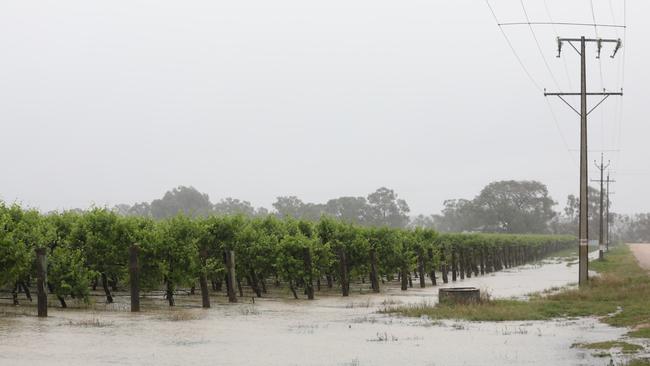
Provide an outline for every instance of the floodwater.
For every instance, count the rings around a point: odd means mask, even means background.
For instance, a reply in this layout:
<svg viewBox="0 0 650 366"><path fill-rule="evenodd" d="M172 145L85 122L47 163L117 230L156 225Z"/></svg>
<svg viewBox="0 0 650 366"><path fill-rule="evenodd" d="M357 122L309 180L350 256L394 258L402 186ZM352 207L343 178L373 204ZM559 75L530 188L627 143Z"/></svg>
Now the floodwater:
<svg viewBox="0 0 650 366"><path fill-rule="evenodd" d="M97 305L91 310L62 310L51 306L49 319L39 319L33 316L33 307L0 306L0 365L67 365L312 365L428 365L608 365L610 360L593 356L593 351L570 348L573 343L612 340L624 334L626 329L609 327L592 318L566 319L543 322L481 322L473 323L453 321L434 322L424 318L407 318L378 314L378 310L388 305L437 301L437 287L413 288L403 292L395 285L385 285L380 294L359 293L359 289L346 299L333 292L317 294L317 301L292 300L287 292L278 290L267 298L255 299L245 296L239 304L225 304L223 296L213 296L213 308L205 310L197 307L201 296L178 297L179 306L172 310L165 308L162 300L144 300L142 313L132 315L124 305ZM577 265L570 266L560 261L548 261L541 265L529 265L457 282L457 286L475 286L490 292L492 297L524 297L527 293L570 284L577 278ZM31 315L15 315L22 311Z"/></svg>

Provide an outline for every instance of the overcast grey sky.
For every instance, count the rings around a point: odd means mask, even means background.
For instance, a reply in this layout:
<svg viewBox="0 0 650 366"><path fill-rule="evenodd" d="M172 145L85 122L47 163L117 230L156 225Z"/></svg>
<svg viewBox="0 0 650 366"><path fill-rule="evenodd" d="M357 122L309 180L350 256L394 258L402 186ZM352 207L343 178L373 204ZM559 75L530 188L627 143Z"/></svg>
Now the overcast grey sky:
<svg viewBox="0 0 650 366"><path fill-rule="evenodd" d="M0 167L0 198L47 210L153 200L176 185L193 185L216 201L231 195L268 208L278 195L295 195L315 203L343 195L365 195L383 185L394 189L410 204L413 213L436 213L446 198L473 197L487 182L504 179L535 179L547 184L553 197L563 205L566 195L578 191L577 152L579 122L578 117L558 100L548 99L559 123L555 123L546 101L518 64L483 0L425 1L348 0L138 1L6 1L0 2ZM590 149L622 149L620 153L610 153L617 181L613 209L620 212L650 211L650 168L647 113L650 53L650 1L628 0L625 48L624 101L613 97L590 116ZM561 59L555 58L555 30L547 25L533 28L557 84L552 80L527 25L505 29L536 83L551 90L579 88L578 57L567 45ZM548 13L542 0L524 0L530 21L568 21L593 22L589 0L547 0ZM597 62L592 47L588 66L590 90L621 88L623 54ZM597 23L623 23L623 0L593 0ZM519 0L490 0L501 22L526 20ZM555 27L560 36L594 36L594 27ZM623 30L598 28L599 37L623 37ZM612 49L605 45L603 52L607 57Z"/></svg>

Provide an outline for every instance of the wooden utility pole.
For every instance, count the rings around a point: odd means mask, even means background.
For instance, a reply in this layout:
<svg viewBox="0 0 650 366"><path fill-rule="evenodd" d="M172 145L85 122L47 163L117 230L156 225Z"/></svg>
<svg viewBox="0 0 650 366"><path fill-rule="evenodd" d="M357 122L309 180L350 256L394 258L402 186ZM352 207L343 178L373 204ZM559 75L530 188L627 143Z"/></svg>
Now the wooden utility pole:
<svg viewBox="0 0 650 366"><path fill-rule="evenodd" d="M610 232L609 227L609 219L610 189L609 184L617 181L610 179L609 171L606 179L603 179L603 170L609 166L609 161L607 165L603 165L602 158L600 166L596 165L601 171L601 180L591 180L597 182L599 182L601 186L600 207L601 212L600 221L601 219L600 236L604 239L599 242L599 250L607 252L609 249L609 236ZM606 184L605 188L602 187Z"/></svg>
<svg viewBox="0 0 650 366"><path fill-rule="evenodd" d="M604 180L603 178L604 174L604 170L609 167L610 163L609 160L606 166L604 163L604 157L601 152L601 159L600 166L595 160L594 162L596 166L600 171L600 180L591 180L600 183L599 204L599 218L600 216L599 225L599 260L603 261L604 257L605 248L604 231Z"/></svg>
<svg viewBox="0 0 650 366"><path fill-rule="evenodd" d="M607 199L606 220L606 249L607 253L609 251L610 237L610 185L609 187L610 182L615 182L610 180L610 174L608 171L606 184L607 196L606 194Z"/></svg>
<svg viewBox="0 0 650 366"><path fill-rule="evenodd" d="M580 56L581 74L581 88L580 92L565 93L561 92L551 93L544 92L544 96L556 96L560 99L579 115L581 120L580 135L580 190L579 213L579 285L586 285L588 282L588 244L589 240L588 223L588 183L587 116L611 95L622 95L622 92L605 92L591 93L587 92L586 79L586 43L596 43L597 47L597 58L600 58L600 53L603 43L614 43L615 47L611 57L613 58L621 47L622 43L620 39L588 39L583 36L579 38L558 38L558 57L560 57L562 46L564 42L568 43ZM564 98L566 96L580 96L580 112ZM595 106L588 110L587 103L588 96L601 96L602 98ZM580 51L573 43L579 43Z"/></svg>

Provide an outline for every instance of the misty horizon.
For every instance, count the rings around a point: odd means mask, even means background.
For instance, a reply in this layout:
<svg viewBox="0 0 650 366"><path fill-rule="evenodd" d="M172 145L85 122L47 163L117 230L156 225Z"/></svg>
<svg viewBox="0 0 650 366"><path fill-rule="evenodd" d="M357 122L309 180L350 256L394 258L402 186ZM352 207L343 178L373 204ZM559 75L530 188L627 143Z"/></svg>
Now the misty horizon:
<svg viewBox="0 0 650 366"><path fill-rule="evenodd" d="M475 196L488 182L503 180L535 180L545 183L559 205L578 190L577 152L579 124L574 112L555 99L544 99L517 62L483 1L395 4L388 1L336 1L308 6L293 0L271 3L260 2L226 3L199 1L181 6L174 2L86 3L7 3L0 5L0 45L6 52L0 60L0 119L4 138L0 150L0 160L5 172L0 180L0 199L46 211L151 201L178 184L190 184L215 199L234 197L250 201L255 206L269 207L277 196L295 195L307 202L323 202L332 197L364 195L381 186L391 187L410 204L412 214L439 213L445 199ZM625 90L624 98L609 98L590 118L590 178L598 178L592 161L599 158L599 150L610 150L605 159L612 160L613 212L626 213L650 212L650 197L645 194L649 127L644 121L645 87L650 80L644 64L650 48L642 39L650 27L644 19L650 7L646 2L629 2L627 23L631 26L619 58L588 59L589 89ZM576 90L578 77L578 58L565 49L562 59L556 59L556 34L593 36L593 28L539 26L535 31L556 83L548 73L527 27L506 30L536 84L549 90ZM588 3L548 0L549 10L558 20L592 21ZM517 21L523 18L520 6L503 1L492 2L499 21ZM606 23L623 16L618 3L611 10L607 1L594 1L596 19ZM529 18L544 21L548 15L538 3L530 3ZM602 28L600 37L622 37L622 31Z"/></svg>

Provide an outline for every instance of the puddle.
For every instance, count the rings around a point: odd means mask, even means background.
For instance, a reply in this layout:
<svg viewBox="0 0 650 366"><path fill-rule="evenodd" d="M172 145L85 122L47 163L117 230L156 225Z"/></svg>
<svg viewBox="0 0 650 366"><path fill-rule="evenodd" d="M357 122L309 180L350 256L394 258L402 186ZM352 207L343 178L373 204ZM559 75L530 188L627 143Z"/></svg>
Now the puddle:
<svg viewBox="0 0 650 366"><path fill-rule="evenodd" d="M570 348L573 343L587 343L616 339L625 333L625 329L609 327L592 318L538 322L471 323L454 321L431 321L425 318L402 318L376 313L379 308L389 305L437 301L437 287L413 288L403 293L396 283L383 286L381 294L354 294L346 299L334 292L317 294L316 301L293 300L283 292L260 299L241 298L244 303L226 305L222 296L213 298L214 306L208 310L198 308L200 296L178 298L179 308L168 310L160 300L144 299L142 314L132 314L122 310L102 311L50 309L50 319L40 319L30 316L1 315L9 307L0 307L0 365L118 365L356 365L607 365L610 359L593 357L592 351ZM577 266L567 266L566 262L549 260L542 264L522 266L497 273L459 281L456 285L475 286L489 291L493 297L523 297L529 293L553 287L565 287L577 279Z"/></svg>

